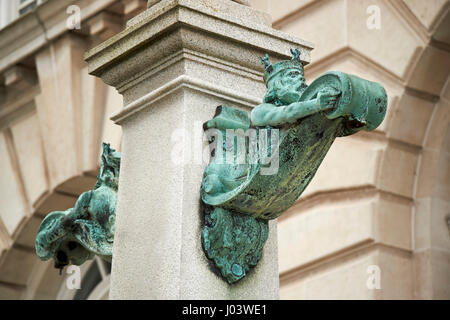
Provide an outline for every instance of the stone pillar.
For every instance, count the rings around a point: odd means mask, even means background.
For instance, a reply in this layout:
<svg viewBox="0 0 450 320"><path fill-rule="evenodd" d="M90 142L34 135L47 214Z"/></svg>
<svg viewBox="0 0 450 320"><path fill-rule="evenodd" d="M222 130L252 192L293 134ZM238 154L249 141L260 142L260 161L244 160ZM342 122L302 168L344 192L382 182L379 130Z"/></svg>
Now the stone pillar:
<svg viewBox="0 0 450 320"><path fill-rule="evenodd" d="M211 119L217 106L223 104L239 107L248 110L262 101L265 89L262 79L263 69L258 58L268 52L274 61L289 58L289 48L299 47L303 62L309 62L312 45L272 29L269 16L236 2L225 0L164 0L156 2L145 11L128 22L125 30L87 53L86 58L90 73L102 78L107 84L115 87L124 97L124 108L111 118L123 128L122 154L110 297L112 299L278 299L279 292L276 221L270 222L270 232L261 261L245 278L236 284L230 285L223 280L205 256L201 244L201 229L204 222L199 193L205 163L201 162L199 150L208 148L206 140L202 135L201 126L204 121ZM178 156L184 160L184 164L178 164L173 160Z"/></svg>

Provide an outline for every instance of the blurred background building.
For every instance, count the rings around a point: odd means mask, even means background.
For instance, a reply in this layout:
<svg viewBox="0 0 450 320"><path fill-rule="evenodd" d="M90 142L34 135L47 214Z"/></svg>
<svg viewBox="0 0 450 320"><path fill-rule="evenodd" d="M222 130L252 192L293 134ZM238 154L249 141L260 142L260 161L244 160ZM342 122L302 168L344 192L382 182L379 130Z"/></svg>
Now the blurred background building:
<svg viewBox="0 0 450 320"><path fill-rule="evenodd" d="M273 27L315 44L311 63L305 70L308 83L325 71L338 70L382 83L389 95L388 115L382 125L374 132L362 132L344 139L337 139L309 187L293 207L278 220L280 295L282 299L448 299L450 295L450 34L450 5L448 0L251 0L251 6L272 15ZM81 290L71 290L65 285L66 273L60 275L50 262L39 261L34 250L34 242L39 224L48 212L72 207L80 193L92 188L96 182L102 140L121 150L121 130L108 117L122 107L122 98L116 91L88 73L83 58L84 52L122 30L127 20L146 9L146 0L0 0L0 299L104 299L108 297L110 265L97 258L82 266ZM375 280L380 275L379 287Z"/></svg>

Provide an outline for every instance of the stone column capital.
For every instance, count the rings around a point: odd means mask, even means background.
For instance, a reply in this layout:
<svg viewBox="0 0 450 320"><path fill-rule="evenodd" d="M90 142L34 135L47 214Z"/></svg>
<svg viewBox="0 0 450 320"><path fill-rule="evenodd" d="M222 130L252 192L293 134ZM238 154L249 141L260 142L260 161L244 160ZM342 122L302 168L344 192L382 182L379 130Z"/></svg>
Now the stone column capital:
<svg viewBox="0 0 450 320"><path fill-rule="evenodd" d="M128 97L127 92L150 75L154 74L160 68L173 64L180 59L187 59L186 54L195 55L195 59L210 62L215 61L248 71L259 76L263 71L258 57L268 53L275 61L288 58L289 48L300 48L303 65L309 63L312 44L281 32L270 27L270 16L264 13L231 1L215 0L202 1L194 0L162 0L128 22L125 30L86 53L85 58L89 67L89 73L102 78L104 82L116 88L124 97L125 105L136 99ZM170 80L176 79L175 74Z"/></svg>

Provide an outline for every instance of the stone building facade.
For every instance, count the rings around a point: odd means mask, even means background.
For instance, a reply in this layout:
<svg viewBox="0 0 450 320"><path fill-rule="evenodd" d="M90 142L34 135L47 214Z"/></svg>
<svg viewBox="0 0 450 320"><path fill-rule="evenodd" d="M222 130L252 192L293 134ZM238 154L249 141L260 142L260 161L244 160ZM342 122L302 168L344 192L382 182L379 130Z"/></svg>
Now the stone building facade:
<svg viewBox="0 0 450 320"><path fill-rule="evenodd" d="M382 125L374 132L358 134L335 142L311 184L293 207L278 220L278 237L280 298L288 299L450 299L450 151L450 3L444 0L251 0L252 7L271 14L275 28L315 44L310 63L305 70L308 83L326 71L337 70L357 75L383 84L389 96L388 114ZM49 211L71 208L79 194L95 185L102 140L110 142L113 148L121 150L121 129L109 120L110 115L122 108L122 97L98 78L88 75L83 58L84 52L122 30L127 20L146 9L147 0L76 0L18 1L0 0L0 237L0 299L103 299L108 297L110 265L96 259L82 266L82 290L69 289L65 281L71 274L58 275L51 262L39 262L34 251L34 241L40 221Z"/></svg>

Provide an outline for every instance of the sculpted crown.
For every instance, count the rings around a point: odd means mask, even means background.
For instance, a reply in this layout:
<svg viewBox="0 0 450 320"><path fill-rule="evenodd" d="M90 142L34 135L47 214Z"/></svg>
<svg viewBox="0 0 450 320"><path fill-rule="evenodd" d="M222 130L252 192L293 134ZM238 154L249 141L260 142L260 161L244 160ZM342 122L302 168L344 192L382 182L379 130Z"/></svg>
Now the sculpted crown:
<svg viewBox="0 0 450 320"><path fill-rule="evenodd" d="M285 70L290 69L294 69L299 70L303 77L304 75L304 71L303 66L300 59L300 52L298 48L294 49L290 49L292 56L291 60L282 61L274 64L271 64L268 53L265 57L261 57L261 62L264 67L265 71L264 76L264 80L267 85L270 80L277 74Z"/></svg>

